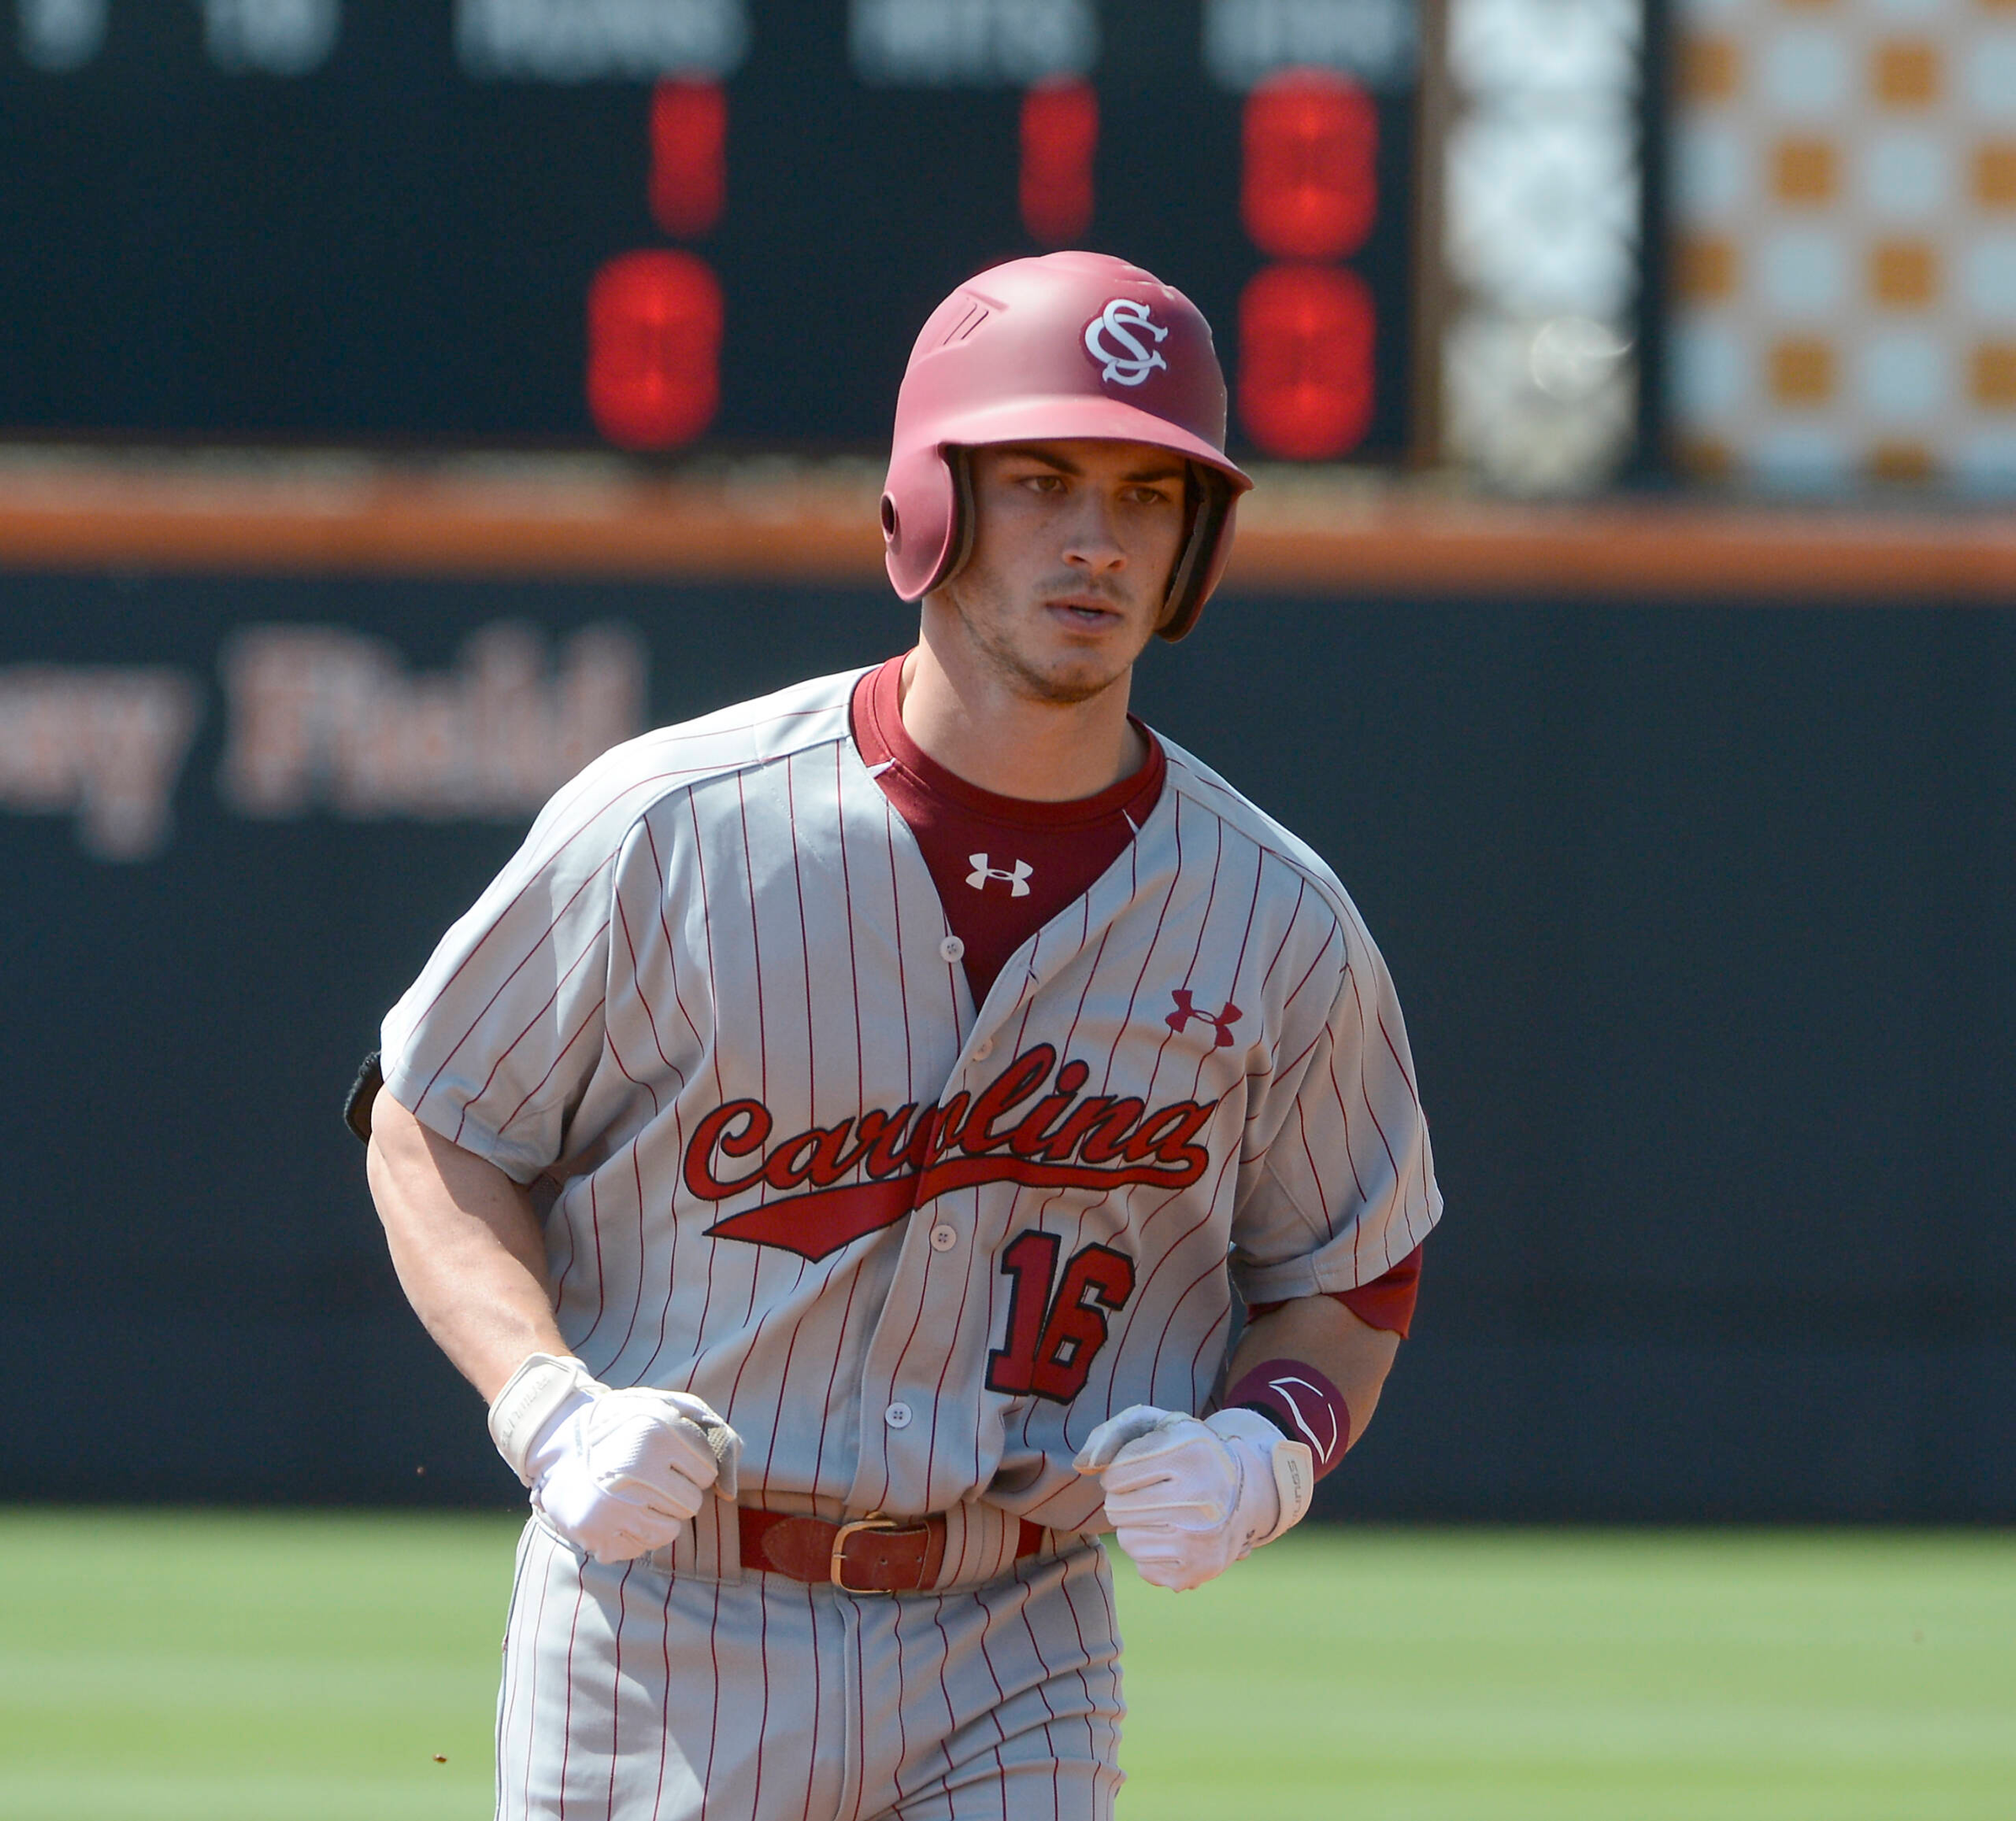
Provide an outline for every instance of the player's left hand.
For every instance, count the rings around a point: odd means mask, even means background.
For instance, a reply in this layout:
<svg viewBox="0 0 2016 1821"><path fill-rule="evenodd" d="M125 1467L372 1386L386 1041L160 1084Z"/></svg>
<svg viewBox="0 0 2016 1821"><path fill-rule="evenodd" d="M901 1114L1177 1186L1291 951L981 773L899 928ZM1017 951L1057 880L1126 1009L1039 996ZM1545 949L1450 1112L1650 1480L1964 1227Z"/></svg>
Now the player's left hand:
<svg viewBox="0 0 2016 1821"><path fill-rule="evenodd" d="M1246 1409L1221 1411L1207 1420L1136 1405L1094 1428L1074 1461L1080 1474L1099 1475L1119 1544L1151 1583L1181 1591L1204 1584L1254 1549L1282 1534L1306 1513L1314 1482L1310 1453L1306 1445L1288 1441L1265 1417Z"/></svg>

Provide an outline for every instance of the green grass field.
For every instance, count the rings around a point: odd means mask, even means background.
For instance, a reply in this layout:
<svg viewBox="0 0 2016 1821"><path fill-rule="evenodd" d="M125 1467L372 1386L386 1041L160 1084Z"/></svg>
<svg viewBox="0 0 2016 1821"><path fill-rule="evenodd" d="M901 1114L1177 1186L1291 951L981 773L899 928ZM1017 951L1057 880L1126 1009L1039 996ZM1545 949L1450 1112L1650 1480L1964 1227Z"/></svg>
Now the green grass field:
<svg viewBox="0 0 2016 1821"><path fill-rule="evenodd" d="M2016 1534L1310 1531L1296 1534L1197 1593L1172 1597L1121 1575L1129 1697L1124 1821L1918 1821L2016 1818ZM479 1821L488 1815L488 1731L514 1523L481 1518L30 1512L0 1514L0 1814L13 1821Z"/></svg>

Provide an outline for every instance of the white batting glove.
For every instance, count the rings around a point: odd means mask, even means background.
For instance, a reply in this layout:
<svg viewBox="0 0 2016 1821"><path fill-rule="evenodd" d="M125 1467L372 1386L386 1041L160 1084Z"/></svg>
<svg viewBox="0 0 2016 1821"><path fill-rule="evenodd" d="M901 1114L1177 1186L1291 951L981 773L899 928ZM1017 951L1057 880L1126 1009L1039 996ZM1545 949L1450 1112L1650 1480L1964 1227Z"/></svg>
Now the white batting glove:
<svg viewBox="0 0 2016 1821"><path fill-rule="evenodd" d="M1306 1444L1288 1441L1265 1418L1246 1409L1220 1411L1207 1420L1137 1405L1102 1423L1090 1435L1074 1461L1079 1473L1100 1476L1107 1515L1115 1525L1116 1540L1150 1583L1181 1591L1202 1585L1255 1549L1282 1534L1307 1513L1314 1483L1311 1453Z"/></svg>
<svg viewBox="0 0 2016 1821"><path fill-rule="evenodd" d="M698 1512L709 1491L730 1501L736 1496L741 1438L697 1396L646 1387L613 1390L594 1380L579 1361L536 1353L522 1364L492 1405L491 1430L501 1453L531 1490L531 1504L562 1538L605 1564L628 1560L670 1544Z"/></svg>

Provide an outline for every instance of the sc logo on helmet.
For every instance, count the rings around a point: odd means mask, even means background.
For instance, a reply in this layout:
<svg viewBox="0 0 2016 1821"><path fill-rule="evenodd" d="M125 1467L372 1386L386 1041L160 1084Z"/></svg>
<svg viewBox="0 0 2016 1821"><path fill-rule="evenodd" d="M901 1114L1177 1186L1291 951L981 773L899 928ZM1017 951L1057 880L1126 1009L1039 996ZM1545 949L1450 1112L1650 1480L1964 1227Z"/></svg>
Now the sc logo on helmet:
<svg viewBox="0 0 2016 1821"><path fill-rule="evenodd" d="M1110 300L1085 329L1083 339L1087 351L1101 366L1101 379L1132 387L1143 384L1153 369L1168 368L1159 349L1144 343L1137 331L1145 330L1158 345L1167 338L1169 329L1153 323L1148 304L1121 297Z"/></svg>

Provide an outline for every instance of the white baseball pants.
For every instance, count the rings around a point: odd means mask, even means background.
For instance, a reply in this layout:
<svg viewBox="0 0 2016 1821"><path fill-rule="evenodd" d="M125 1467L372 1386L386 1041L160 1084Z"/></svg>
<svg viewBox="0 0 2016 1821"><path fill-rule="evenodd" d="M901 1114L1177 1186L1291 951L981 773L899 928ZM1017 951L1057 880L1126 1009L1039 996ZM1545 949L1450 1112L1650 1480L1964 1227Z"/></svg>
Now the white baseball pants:
<svg viewBox="0 0 2016 1821"><path fill-rule="evenodd" d="M498 1705L498 1821L1111 1821L1122 1705L1113 1591L1104 1550L1094 1542L1027 1560L979 1588L938 1593L858 1596L755 1571L733 1584L669 1574L645 1560L607 1567L580 1556L534 1522L521 1539Z"/></svg>

